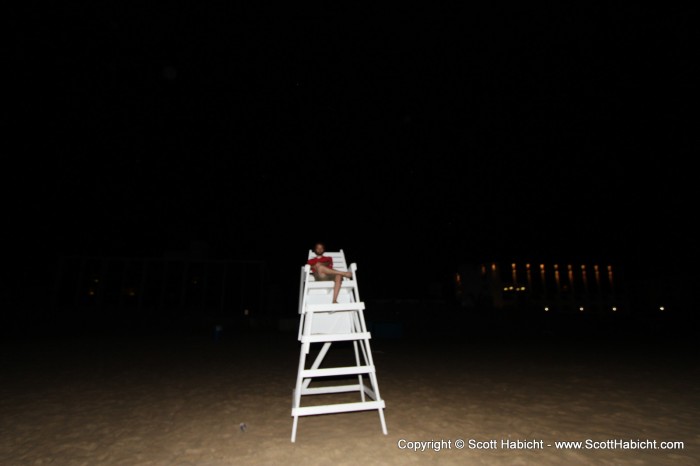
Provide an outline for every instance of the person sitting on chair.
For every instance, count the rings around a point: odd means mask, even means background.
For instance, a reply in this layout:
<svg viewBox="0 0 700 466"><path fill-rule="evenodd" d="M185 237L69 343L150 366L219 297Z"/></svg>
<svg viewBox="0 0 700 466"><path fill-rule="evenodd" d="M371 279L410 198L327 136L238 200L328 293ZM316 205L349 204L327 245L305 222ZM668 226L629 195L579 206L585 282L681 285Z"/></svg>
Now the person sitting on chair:
<svg viewBox="0 0 700 466"><path fill-rule="evenodd" d="M324 256L325 246L323 243L319 242L314 245L314 250L316 257L308 260L307 263L311 266L311 270L316 281L334 281L333 299L332 303L337 303L337 300L341 285L342 277L351 278L353 273L340 271L333 269L333 262L332 258L328 256Z"/></svg>

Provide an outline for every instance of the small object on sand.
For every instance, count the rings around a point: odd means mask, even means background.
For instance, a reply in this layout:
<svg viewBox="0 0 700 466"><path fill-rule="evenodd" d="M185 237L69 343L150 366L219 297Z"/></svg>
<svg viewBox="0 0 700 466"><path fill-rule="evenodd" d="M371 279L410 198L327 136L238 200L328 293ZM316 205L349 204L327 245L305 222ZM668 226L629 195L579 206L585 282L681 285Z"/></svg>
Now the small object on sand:
<svg viewBox="0 0 700 466"><path fill-rule="evenodd" d="M244 432L246 432L247 428L247 424L242 422L239 426L241 431Z"/></svg>

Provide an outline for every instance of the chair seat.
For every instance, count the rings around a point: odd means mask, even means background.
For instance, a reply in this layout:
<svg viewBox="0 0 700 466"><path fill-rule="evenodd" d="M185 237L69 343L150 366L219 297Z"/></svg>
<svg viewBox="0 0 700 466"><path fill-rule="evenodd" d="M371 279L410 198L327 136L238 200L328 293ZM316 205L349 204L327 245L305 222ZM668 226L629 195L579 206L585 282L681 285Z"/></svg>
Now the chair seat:
<svg viewBox="0 0 700 466"><path fill-rule="evenodd" d="M315 282L309 282L307 286L310 289L330 289L334 288L334 281L317 281ZM341 287L352 287L355 285L353 280L346 279L341 282Z"/></svg>

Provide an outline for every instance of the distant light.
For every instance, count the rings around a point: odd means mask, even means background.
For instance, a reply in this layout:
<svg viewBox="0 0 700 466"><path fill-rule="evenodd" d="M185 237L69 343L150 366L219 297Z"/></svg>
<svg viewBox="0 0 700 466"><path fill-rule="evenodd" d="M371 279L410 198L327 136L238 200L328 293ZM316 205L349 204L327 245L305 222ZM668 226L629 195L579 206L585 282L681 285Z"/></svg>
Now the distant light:
<svg viewBox="0 0 700 466"><path fill-rule="evenodd" d="M543 270L545 269L545 265L544 264L540 264L540 269Z"/></svg>
<svg viewBox="0 0 700 466"><path fill-rule="evenodd" d="M243 314L247 316L247 314L248 316L250 312L249 309L245 309L243 313Z"/></svg>
<svg viewBox="0 0 700 466"><path fill-rule="evenodd" d="M558 264L554 264L554 269L557 270L558 270Z"/></svg>
<svg viewBox="0 0 700 466"><path fill-rule="evenodd" d="M568 270L572 270L572 265L570 264L568 264L567 267Z"/></svg>
<svg viewBox="0 0 700 466"><path fill-rule="evenodd" d="M599 270L599 266L598 265L594 265L594 270L597 271Z"/></svg>
<svg viewBox="0 0 700 466"><path fill-rule="evenodd" d="M526 289L523 285L520 289L521 291L525 291Z"/></svg>
<svg viewBox="0 0 700 466"><path fill-rule="evenodd" d="M584 307L580 307L579 309L582 313L584 311Z"/></svg>
<svg viewBox="0 0 700 466"><path fill-rule="evenodd" d="M664 306L660 306L659 309L660 311L664 311L665 309L665 307Z"/></svg>
<svg viewBox="0 0 700 466"><path fill-rule="evenodd" d="M94 290L90 289L88 292L89 297L90 296L94 296L95 294Z"/></svg>
<svg viewBox="0 0 700 466"><path fill-rule="evenodd" d="M508 291L508 287L504 287L503 289L504 291Z"/></svg>
<svg viewBox="0 0 700 466"><path fill-rule="evenodd" d="M496 264L494 263L492 263L491 267L492 271L496 271Z"/></svg>
<svg viewBox="0 0 700 466"><path fill-rule="evenodd" d="M546 312L550 311L549 310L549 307L545 307L544 310Z"/></svg>
<svg viewBox="0 0 700 466"><path fill-rule="evenodd" d="M526 263L526 269L530 269L530 267L531 267L529 263Z"/></svg>
<svg viewBox="0 0 700 466"><path fill-rule="evenodd" d="M586 266L582 264L581 267L582 270L585 270L586 268Z"/></svg>
<svg viewBox="0 0 700 466"><path fill-rule="evenodd" d="M513 290L515 288L513 286L509 286L509 290Z"/></svg>
<svg viewBox="0 0 700 466"><path fill-rule="evenodd" d="M612 311L615 312L617 311L617 307L612 307Z"/></svg>
<svg viewBox="0 0 700 466"><path fill-rule="evenodd" d="M516 267L516 263L512 263L511 265L514 270Z"/></svg>
<svg viewBox="0 0 700 466"><path fill-rule="evenodd" d="M608 271L612 271L612 266L610 265L608 265L607 268Z"/></svg>
<svg viewBox="0 0 700 466"><path fill-rule="evenodd" d="M95 283L99 283L99 279L95 278L94 281Z"/></svg>

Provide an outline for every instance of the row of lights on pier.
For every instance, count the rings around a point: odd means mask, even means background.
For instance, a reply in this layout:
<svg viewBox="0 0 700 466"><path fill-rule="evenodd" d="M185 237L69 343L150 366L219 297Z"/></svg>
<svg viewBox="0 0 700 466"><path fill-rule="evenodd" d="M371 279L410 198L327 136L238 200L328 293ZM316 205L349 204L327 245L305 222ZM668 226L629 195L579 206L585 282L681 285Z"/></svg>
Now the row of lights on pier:
<svg viewBox="0 0 700 466"><path fill-rule="evenodd" d="M497 264L492 262L491 267L492 272L497 270ZM527 270L531 269L531 264L526 262L525 266ZM608 272L612 272L612 265L608 265L606 268ZM545 264L539 264L540 270L545 270ZM599 265L595 264L593 267L595 271L599 271ZM517 264L512 262L511 267L513 269L517 269ZM553 269L558 270L559 268L559 264L553 264ZM567 269L572 270L574 265L567 264ZM585 271L587 266L583 263L580 268ZM485 272L485 268L486 267L482 266L482 273Z"/></svg>
<svg viewBox="0 0 700 466"><path fill-rule="evenodd" d="M611 306L611 311L615 312L619 309L615 306L613 306L612 308ZM551 307L545 306L544 309L545 312L549 312ZM659 306L659 311L663 312L664 310L665 312L665 307L663 306ZM584 312L585 308L582 306L580 306L579 309L580 312Z"/></svg>
<svg viewBox="0 0 700 466"><path fill-rule="evenodd" d="M545 306L544 309L545 312L549 312L551 307ZM610 309L614 312L616 312L618 307L614 306ZM580 306L579 309L580 312L584 312L585 308L582 306Z"/></svg>

